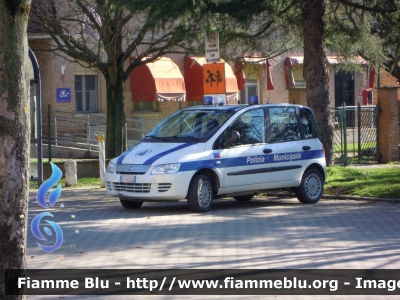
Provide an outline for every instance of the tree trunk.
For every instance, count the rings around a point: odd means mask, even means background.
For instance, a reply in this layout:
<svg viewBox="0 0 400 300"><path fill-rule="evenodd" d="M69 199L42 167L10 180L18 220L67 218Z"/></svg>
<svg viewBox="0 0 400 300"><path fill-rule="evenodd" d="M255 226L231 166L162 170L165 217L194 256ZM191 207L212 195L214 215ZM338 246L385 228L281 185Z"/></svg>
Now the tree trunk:
<svg viewBox="0 0 400 300"><path fill-rule="evenodd" d="M302 10L302 16L304 43L304 68L303 72L306 83L306 92L307 104L313 111L315 115L318 131L318 136L325 148L327 165L331 165L333 158L333 148L332 143L333 135L333 131L330 125L330 107L328 81L327 66L327 62L324 50L324 23L323 18L325 11L325 6L323 1L319 0L306 0Z"/></svg>
<svg viewBox="0 0 400 300"><path fill-rule="evenodd" d="M106 131L105 144L106 158L113 158L121 154L125 148L126 141L125 140L125 122L124 101L124 97L125 83L122 77L123 72L118 72L117 78L114 84L110 77L106 76L107 96L107 126Z"/></svg>
<svg viewBox="0 0 400 300"><path fill-rule="evenodd" d="M28 66L29 60L28 53L27 36L26 32L31 0L0 1L0 264L2 268L0 278L0 298L4 297L6 283L3 274L3 269L25 269L26 233L29 173L29 134L30 130L29 111L29 89ZM12 298L21 300L21 295Z"/></svg>

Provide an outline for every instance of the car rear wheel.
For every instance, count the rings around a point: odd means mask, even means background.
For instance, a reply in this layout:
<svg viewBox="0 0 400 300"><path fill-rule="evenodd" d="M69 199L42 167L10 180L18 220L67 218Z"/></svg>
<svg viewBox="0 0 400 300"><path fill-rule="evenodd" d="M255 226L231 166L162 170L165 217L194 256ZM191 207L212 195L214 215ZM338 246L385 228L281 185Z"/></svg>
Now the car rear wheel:
<svg viewBox="0 0 400 300"><path fill-rule="evenodd" d="M254 196L254 194L248 194L250 195L245 195L237 196L233 197L235 200L243 202L248 201L250 201Z"/></svg>
<svg viewBox="0 0 400 300"><path fill-rule="evenodd" d="M205 175L201 174L199 175L195 175L192 180L190 184L187 199L188 204L191 211L196 212L204 212L208 211L211 207L212 202L213 198L213 188L212 183L209 177Z"/></svg>
<svg viewBox="0 0 400 300"><path fill-rule="evenodd" d="M138 209L142 206L143 202L137 201L132 201L128 200L125 198L120 198L121 205L126 209Z"/></svg>
<svg viewBox="0 0 400 300"><path fill-rule="evenodd" d="M295 188L295 193L299 201L305 204L310 204L315 203L319 201L323 193L324 186L324 182L322 176L318 170L314 169L308 169L303 175L301 183L299 187Z"/></svg>

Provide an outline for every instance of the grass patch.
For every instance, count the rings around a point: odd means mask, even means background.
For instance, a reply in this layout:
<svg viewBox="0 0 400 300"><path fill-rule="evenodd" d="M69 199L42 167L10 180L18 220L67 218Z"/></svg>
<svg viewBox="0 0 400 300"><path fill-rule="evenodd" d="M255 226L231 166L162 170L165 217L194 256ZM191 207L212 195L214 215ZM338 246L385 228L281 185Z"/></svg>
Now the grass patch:
<svg viewBox="0 0 400 300"><path fill-rule="evenodd" d="M348 195L385 198L400 198L400 167L366 168L340 167L327 167L327 178L324 193L334 195Z"/></svg>
<svg viewBox="0 0 400 300"><path fill-rule="evenodd" d="M100 178L80 178L79 180L78 178L77 185L74 187L66 187L65 184L65 179L61 179L59 183L61 184L62 188L63 189L82 188L100 188ZM30 180L29 183L29 189L38 189L38 182L33 180Z"/></svg>

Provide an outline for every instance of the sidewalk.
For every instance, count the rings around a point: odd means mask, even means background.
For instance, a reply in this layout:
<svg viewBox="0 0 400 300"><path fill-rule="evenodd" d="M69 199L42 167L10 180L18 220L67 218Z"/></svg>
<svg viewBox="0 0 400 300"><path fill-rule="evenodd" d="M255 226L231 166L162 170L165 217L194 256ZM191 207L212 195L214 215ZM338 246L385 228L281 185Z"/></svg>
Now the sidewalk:
<svg viewBox="0 0 400 300"><path fill-rule="evenodd" d="M37 190L31 190L29 196L28 237L26 259L28 269L99 269L99 277L106 276L102 269L137 269L141 270L156 269L170 270L181 269L241 269L252 270L281 269L285 270L300 269L346 270L351 269L400 269L400 237L398 233L400 208L400 199L385 199L339 195L324 195L316 205L303 205L295 198L293 193L267 193L267 197L256 197L251 201L243 203L230 199L217 199L209 212L202 214L191 213L185 201L169 203L144 203L140 209L128 210L121 206L118 199L108 195L104 188L63 188L60 198L51 210L55 222L61 227L64 237L62 246L53 253L45 253L37 245L38 240L32 235L30 227L31 219L44 210L35 200ZM208 295L198 296L160 295L154 294L141 296L140 299L158 300L165 299L251 299L308 300L310 296L293 295L237 296ZM74 300L127 300L136 297L121 294L104 296L79 295L27 296L28 300L56 299L63 298ZM369 295L369 291L361 292L365 295L352 295L350 299L398 299L398 295ZM350 296L340 295L319 295L318 299L347 300ZM381 168L389 165L355 165L346 168ZM54 243L50 236L48 243Z"/></svg>
<svg viewBox="0 0 400 300"><path fill-rule="evenodd" d="M375 201L354 202L346 200L339 201L325 199L314 205L303 205L296 198L276 197L259 197L244 203L233 200L215 200L209 213L199 214L190 212L186 201L167 203L146 203L138 210L127 210L121 206L118 199L108 196L104 189L70 189L62 191L59 201L51 210L55 222L63 229L64 237L62 247L52 253L45 253L37 245L38 240L32 235L28 227L27 259L27 269L99 269L99 276L105 276L101 269L247 269L251 270L264 269L343 269L400 269L400 237L398 233L400 206L392 203ZM295 299L307 300L309 296L284 295L266 296L181 296L153 294L139 297L145 299ZM116 295L102 296L58 296L28 296L28 300L59 299L133 299L133 296ZM36 192L31 190L30 195L28 226L37 214L44 211L35 201ZM398 295L383 296L369 295L363 296L351 296L352 299L397 299ZM350 296L330 295L319 295L318 299L348 299Z"/></svg>

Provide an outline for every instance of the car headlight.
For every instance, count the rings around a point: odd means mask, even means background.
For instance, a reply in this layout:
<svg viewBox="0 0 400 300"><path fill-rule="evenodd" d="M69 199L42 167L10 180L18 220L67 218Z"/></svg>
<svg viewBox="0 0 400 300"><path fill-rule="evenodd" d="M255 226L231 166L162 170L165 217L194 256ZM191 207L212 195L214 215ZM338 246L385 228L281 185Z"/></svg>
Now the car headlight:
<svg viewBox="0 0 400 300"><path fill-rule="evenodd" d="M164 164L155 166L152 171L151 174L170 174L178 172L179 168L180 168L180 164L176 163L171 163L173 164Z"/></svg>
<svg viewBox="0 0 400 300"><path fill-rule="evenodd" d="M109 163L106 170L107 173L114 173L115 171L115 164L111 162L109 162Z"/></svg>

